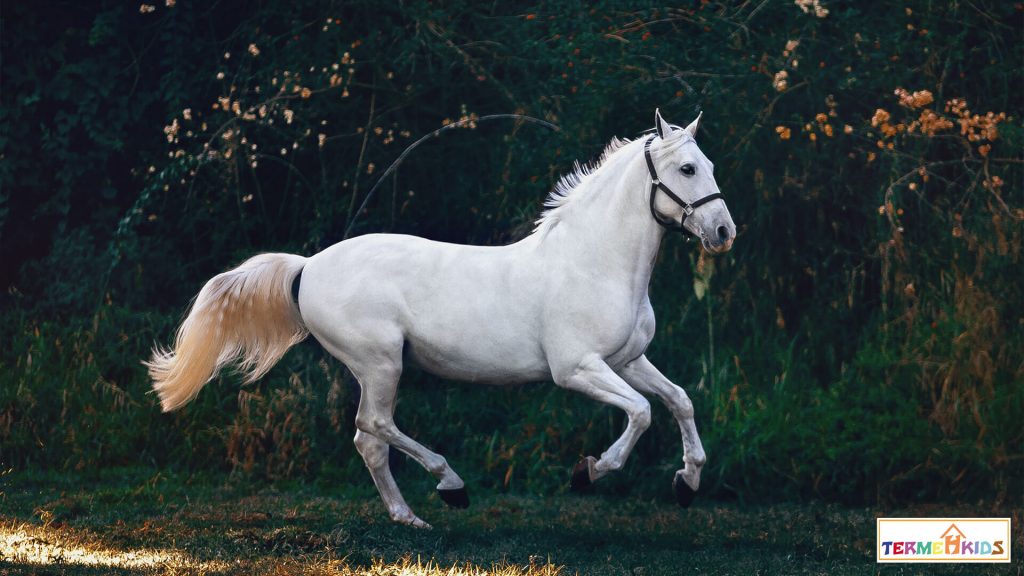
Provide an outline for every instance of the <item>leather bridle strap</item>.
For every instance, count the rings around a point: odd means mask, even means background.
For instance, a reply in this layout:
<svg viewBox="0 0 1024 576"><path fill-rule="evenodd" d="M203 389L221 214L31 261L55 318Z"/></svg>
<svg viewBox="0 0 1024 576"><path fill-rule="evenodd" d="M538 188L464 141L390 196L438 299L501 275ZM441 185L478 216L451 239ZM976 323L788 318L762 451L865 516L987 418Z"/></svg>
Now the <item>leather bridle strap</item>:
<svg viewBox="0 0 1024 576"><path fill-rule="evenodd" d="M667 229L678 230L685 233L684 223L686 218L693 213L695 209L716 199L725 199L721 193L714 193L699 199L691 204L683 200L659 179L650 152L651 145L656 135L652 135L645 141L644 150L645 161L652 179L650 197L650 208L652 215L656 221ZM683 208L683 216L679 223L658 213L655 207L655 199L658 189L663 192L676 203Z"/></svg>

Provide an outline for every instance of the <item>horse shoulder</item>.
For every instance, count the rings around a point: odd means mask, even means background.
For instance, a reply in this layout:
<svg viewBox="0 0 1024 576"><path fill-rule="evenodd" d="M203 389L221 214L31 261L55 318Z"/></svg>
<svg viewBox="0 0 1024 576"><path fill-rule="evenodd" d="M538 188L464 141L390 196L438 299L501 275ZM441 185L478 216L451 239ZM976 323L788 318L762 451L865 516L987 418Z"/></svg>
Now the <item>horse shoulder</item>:
<svg viewBox="0 0 1024 576"><path fill-rule="evenodd" d="M598 286L590 285L589 290L580 288L575 293L555 296L551 301L555 304L547 309L543 319L545 331L542 344L553 374L568 373L584 358L595 354L612 366L625 363L641 354L653 336L654 328L653 311L637 302L621 285L602 290Z"/></svg>

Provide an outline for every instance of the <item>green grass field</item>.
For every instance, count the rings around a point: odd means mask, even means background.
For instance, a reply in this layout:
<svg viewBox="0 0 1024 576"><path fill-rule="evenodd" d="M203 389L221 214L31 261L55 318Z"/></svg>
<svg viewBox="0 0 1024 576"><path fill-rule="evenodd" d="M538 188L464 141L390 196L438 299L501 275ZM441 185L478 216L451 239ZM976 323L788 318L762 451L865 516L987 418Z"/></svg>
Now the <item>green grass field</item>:
<svg viewBox="0 0 1024 576"><path fill-rule="evenodd" d="M413 494L423 484L414 482L406 490L414 509L435 528L426 532L392 524L367 479L361 478L344 487L319 484L255 484L223 477L186 477L145 469L112 469L96 477L12 472L0 477L0 574L507 574L997 574L1021 574L1021 564L980 566L946 565L916 566L874 564L874 518L878 515L978 515L1010 512L1019 527L1023 510L1001 511L969 506L926 506L897 510L852 509L822 505L784 504L758 507L701 500L690 510L678 509L668 498L652 501L608 494L565 494L542 497L471 492L472 505L467 511L447 509L433 493ZM1012 553L1022 554L1019 528Z"/></svg>

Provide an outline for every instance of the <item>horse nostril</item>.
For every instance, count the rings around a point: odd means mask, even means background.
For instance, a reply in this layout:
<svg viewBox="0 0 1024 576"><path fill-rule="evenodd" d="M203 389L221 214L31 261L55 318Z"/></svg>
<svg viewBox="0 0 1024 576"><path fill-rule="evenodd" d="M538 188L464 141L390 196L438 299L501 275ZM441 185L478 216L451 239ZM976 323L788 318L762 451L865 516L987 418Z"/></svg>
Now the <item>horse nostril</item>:
<svg viewBox="0 0 1024 576"><path fill-rule="evenodd" d="M729 239L729 232L727 227L723 225L717 228L718 239L720 244L726 243Z"/></svg>

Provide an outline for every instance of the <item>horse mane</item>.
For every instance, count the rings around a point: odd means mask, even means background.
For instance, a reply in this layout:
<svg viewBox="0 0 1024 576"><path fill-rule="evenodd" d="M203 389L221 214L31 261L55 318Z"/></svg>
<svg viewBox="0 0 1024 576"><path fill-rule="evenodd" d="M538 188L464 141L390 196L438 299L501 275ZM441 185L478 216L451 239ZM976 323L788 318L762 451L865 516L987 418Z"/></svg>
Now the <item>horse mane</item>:
<svg viewBox="0 0 1024 576"><path fill-rule="evenodd" d="M575 198L579 196L573 194L579 187L585 177L598 170L608 159L614 153L629 144L632 140L613 137L595 162L587 163L574 162L572 171L562 176L548 195L543 204L545 209L535 222L534 232L545 233L554 227L560 220L565 207Z"/></svg>
<svg viewBox="0 0 1024 576"><path fill-rule="evenodd" d="M578 190L586 177L600 169L613 154L630 144L632 140L624 138L613 137L595 162L587 163L574 162L572 171L562 176L545 199L544 204L545 209L535 222L534 233L545 234L556 226L561 220L562 216L569 205L580 196ZM678 126L672 125L670 135L664 139L664 145L651 150L654 155L674 149L694 139L684 129Z"/></svg>

